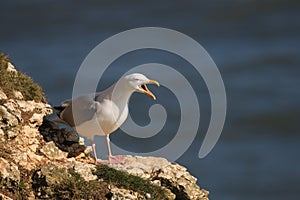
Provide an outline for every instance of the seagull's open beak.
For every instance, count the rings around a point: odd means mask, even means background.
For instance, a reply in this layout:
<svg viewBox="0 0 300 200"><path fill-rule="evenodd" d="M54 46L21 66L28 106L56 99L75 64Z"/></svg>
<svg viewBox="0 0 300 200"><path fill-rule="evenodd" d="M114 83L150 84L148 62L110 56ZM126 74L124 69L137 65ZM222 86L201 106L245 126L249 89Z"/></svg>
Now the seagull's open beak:
<svg viewBox="0 0 300 200"><path fill-rule="evenodd" d="M160 85L157 81L153 80L150 80L145 84L139 85L139 87L140 91L146 94L152 98L152 99L156 100L156 98L154 94L147 88L146 84L156 84L154 85L160 86Z"/></svg>

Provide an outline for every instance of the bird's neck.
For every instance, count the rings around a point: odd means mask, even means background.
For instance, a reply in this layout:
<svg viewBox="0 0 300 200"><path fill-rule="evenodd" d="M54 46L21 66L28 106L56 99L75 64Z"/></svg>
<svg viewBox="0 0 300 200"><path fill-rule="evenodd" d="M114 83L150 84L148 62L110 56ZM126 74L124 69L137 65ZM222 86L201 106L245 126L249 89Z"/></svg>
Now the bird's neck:
<svg viewBox="0 0 300 200"><path fill-rule="evenodd" d="M120 81L112 85L110 89L112 93L110 98L117 104L122 107L125 106L127 106L129 100L131 96L134 91L134 90L127 85L128 84L121 82L123 81Z"/></svg>

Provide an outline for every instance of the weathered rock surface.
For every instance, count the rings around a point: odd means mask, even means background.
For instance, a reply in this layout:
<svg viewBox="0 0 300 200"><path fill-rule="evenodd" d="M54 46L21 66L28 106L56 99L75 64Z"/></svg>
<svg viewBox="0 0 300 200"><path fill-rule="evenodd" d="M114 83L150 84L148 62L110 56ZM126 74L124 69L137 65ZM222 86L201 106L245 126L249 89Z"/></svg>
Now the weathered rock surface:
<svg viewBox="0 0 300 200"><path fill-rule="evenodd" d="M127 156L124 164L120 165L110 165L113 167L120 170L126 171L131 174L136 175L151 181L153 183L166 188L174 194L173 197L179 199L207 199L208 191L200 189L196 184L197 179L188 173L186 168L178 164L168 162L165 158L149 157L131 156Z"/></svg>
<svg viewBox="0 0 300 200"><path fill-rule="evenodd" d="M186 168L175 163L171 163L163 158L132 156L128 156L123 164L111 165L106 169L108 173L103 173L104 168L94 165L93 160L90 156L90 152L86 150L77 134L71 131L64 129L60 129L57 125L50 121L44 117L52 113L51 106L45 103L33 101L25 100L20 91L14 91L14 98L9 98L0 87L0 195L0 199L177 199L182 200L189 199L208 200L208 193L205 189L200 189L196 182L196 178L189 174ZM15 69L10 63L7 70L11 73L16 73ZM120 173L120 181L118 177L113 177L116 173L112 170L124 171ZM137 185L133 180L140 182ZM144 188L140 186L145 184Z"/></svg>

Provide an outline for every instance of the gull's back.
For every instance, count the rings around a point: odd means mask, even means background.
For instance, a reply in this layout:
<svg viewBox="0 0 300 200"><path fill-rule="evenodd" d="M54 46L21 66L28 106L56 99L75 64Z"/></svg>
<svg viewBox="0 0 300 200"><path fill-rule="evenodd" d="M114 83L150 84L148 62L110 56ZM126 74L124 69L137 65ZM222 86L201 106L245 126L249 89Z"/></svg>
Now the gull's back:
<svg viewBox="0 0 300 200"><path fill-rule="evenodd" d="M112 96L113 86L102 92L95 93L81 96L75 99L71 100L64 101L61 106L53 107L60 112L57 113L58 119L54 120L56 121L68 125L71 127L81 135L93 140L93 135L103 135L110 134L122 125L126 119L128 115L128 107L127 102L118 103L111 100Z"/></svg>

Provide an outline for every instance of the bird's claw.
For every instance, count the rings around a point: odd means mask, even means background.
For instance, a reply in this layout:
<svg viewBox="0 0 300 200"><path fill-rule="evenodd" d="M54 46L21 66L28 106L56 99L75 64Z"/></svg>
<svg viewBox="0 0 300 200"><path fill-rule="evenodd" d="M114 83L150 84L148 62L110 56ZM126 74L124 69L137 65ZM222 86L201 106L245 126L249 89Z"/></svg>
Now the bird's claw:
<svg viewBox="0 0 300 200"><path fill-rule="evenodd" d="M108 159L109 164L120 164L124 163L126 156L124 155L119 155L115 156L109 156Z"/></svg>
<svg viewBox="0 0 300 200"><path fill-rule="evenodd" d="M110 156L109 155L108 160L104 160L98 159L95 160L95 165L101 165L106 164L104 165L111 164L121 164L125 162L125 160L126 156L124 155L118 155L116 156Z"/></svg>
<svg viewBox="0 0 300 200"><path fill-rule="evenodd" d="M95 165L98 165L109 164L109 161L107 160L96 159L95 161Z"/></svg>

